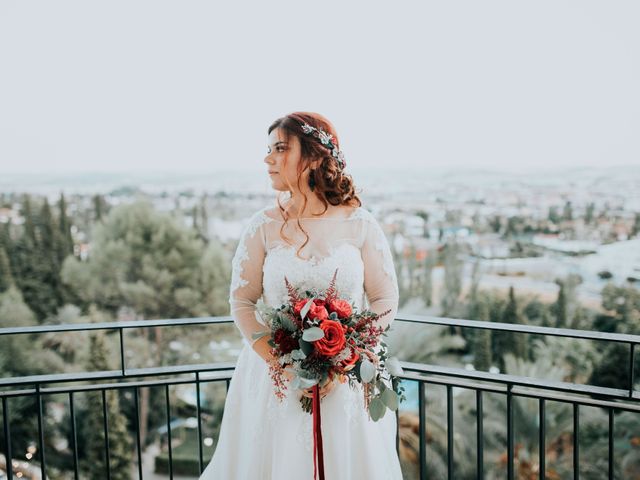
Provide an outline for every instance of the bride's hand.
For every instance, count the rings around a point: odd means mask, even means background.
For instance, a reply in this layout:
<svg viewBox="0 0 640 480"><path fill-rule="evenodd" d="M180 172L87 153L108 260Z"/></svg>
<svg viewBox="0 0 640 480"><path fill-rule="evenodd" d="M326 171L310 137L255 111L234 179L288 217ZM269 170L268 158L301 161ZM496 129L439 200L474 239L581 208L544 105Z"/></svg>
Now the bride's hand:
<svg viewBox="0 0 640 480"><path fill-rule="evenodd" d="M320 398L324 398L326 396L335 388L336 384L336 379L334 378L333 380L329 380L324 384L320 386L319 390ZM303 397L312 398L313 396L313 391L311 387L306 389L301 389Z"/></svg>
<svg viewBox="0 0 640 480"><path fill-rule="evenodd" d="M322 398L329 394L336 386L336 378L332 381L327 381L324 385L320 386L319 391L320 397ZM295 378L295 373L291 371L286 369L287 365L285 365L285 368L283 371L283 375L289 383ZM312 388L305 389L299 389L304 397L312 398L313 394Z"/></svg>

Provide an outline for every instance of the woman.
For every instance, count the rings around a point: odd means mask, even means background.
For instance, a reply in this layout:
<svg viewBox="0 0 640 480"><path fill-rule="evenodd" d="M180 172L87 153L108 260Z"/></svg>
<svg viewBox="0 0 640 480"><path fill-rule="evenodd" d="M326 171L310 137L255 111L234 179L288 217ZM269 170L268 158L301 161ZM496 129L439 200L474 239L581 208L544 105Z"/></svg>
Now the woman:
<svg viewBox="0 0 640 480"><path fill-rule="evenodd" d="M331 123L318 113L296 112L275 121L268 129L269 146L264 161L274 189L288 194L285 199L277 198L277 208L265 207L254 213L243 231L233 260L230 299L231 313L244 341L228 391L216 450L200 480L267 480L312 479L314 475L312 416L300 408L301 395L311 397L311 390L287 390L286 398L281 401L275 396L268 362L276 361L271 355L267 335L253 341L253 332L268 330L257 313L256 303L261 296L267 306L278 307L289 300L284 275L295 286L325 290L338 266L336 286L341 297L353 302L358 310L367 308L379 314L391 308L391 313L379 318L379 325L385 327L394 319L398 304L398 285L390 249L384 233L375 218L361 204L350 176L344 173L346 162L338 146L338 137ZM401 480L402 474L395 446L396 416L389 411L375 423L365 410L362 390L336 380L321 387L321 414L325 478L329 480Z"/></svg>

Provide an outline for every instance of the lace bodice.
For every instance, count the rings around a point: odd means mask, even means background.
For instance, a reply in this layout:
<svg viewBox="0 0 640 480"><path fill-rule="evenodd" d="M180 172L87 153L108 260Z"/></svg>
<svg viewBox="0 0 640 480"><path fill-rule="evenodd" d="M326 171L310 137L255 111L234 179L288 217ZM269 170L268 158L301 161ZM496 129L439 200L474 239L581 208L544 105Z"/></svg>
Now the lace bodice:
<svg viewBox="0 0 640 480"><path fill-rule="evenodd" d="M380 318L379 325L384 327L393 321L397 312L399 298L397 279L390 247L382 228L373 215L363 207L355 208L348 216L338 217L332 216L300 219L300 223L309 236L308 243L301 249L298 257L296 252L306 238L297 226L295 220L290 220L283 231L293 244L286 243L280 236L283 220L272 217L268 206L252 214L243 230L232 263L232 272L229 301L234 321L247 343L253 345L252 333L267 330L258 310L258 302L261 298L265 305L277 307L288 301L288 294L284 279L285 275L291 284L303 288L326 289L337 267L336 287L340 296L352 302L358 309L367 308L377 313L392 309L390 313Z"/></svg>

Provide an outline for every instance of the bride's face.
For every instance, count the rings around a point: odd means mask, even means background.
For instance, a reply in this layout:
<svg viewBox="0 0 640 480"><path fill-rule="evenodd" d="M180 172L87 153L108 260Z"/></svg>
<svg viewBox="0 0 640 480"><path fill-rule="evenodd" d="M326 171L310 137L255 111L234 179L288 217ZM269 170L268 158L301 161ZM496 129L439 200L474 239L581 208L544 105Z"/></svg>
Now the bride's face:
<svg viewBox="0 0 640 480"><path fill-rule="evenodd" d="M268 138L267 155L264 160L268 168L268 173L271 179L273 188L279 191L288 191L289 189L287 182L295 189L297 189L296 181L297 177L297 169L301 159L301 148L299 139L294 135L290 135L287 141L281 129L277 128L270 133ZM301 184L303 188L307 183L309 173L308 169L302 173Z"/></svg>

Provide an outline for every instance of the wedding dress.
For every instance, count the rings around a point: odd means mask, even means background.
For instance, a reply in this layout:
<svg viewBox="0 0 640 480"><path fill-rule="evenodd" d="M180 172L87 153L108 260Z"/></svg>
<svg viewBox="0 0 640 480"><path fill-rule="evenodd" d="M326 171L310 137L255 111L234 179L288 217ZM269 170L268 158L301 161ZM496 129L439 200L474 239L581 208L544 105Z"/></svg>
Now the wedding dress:
<svg viewBox="0 0 640 480"><path fill-rule="evenodd" d="M245 227L232 262L232 274L229 300L234 321L243 336L243 345L228 389L218 441L212 458L199 479L206 480L312 480L314 475L312 415L303 411L299 402L301 391L288 388L285 399L281 401L275 396L267 362L252 348L252 332L267 330L260 314L259 299L265 305L277 307L289 301L284 278L285 274L291 285L326 290L337 267L336 286L339 296L353 303L357 309L367 308L377 313L393 310L380 319L382 327L394 320L398 305L398 285L391 252L385 234L374 216L363 207L352 208L347 215L300 219L300 223L310 239L296 257L296 251L306 238L299 228L295 219L289 219L284 230L287 237L295 239L290 246L280 236L280 229L285 222L266 206L252 215ZM395 412L389 410L376 422L370 420L365 409L362 388L336 382L335 388L321 400L321 422L325 475L326 480L402 480L402 475L395 443L397 425Z"/></svg>

